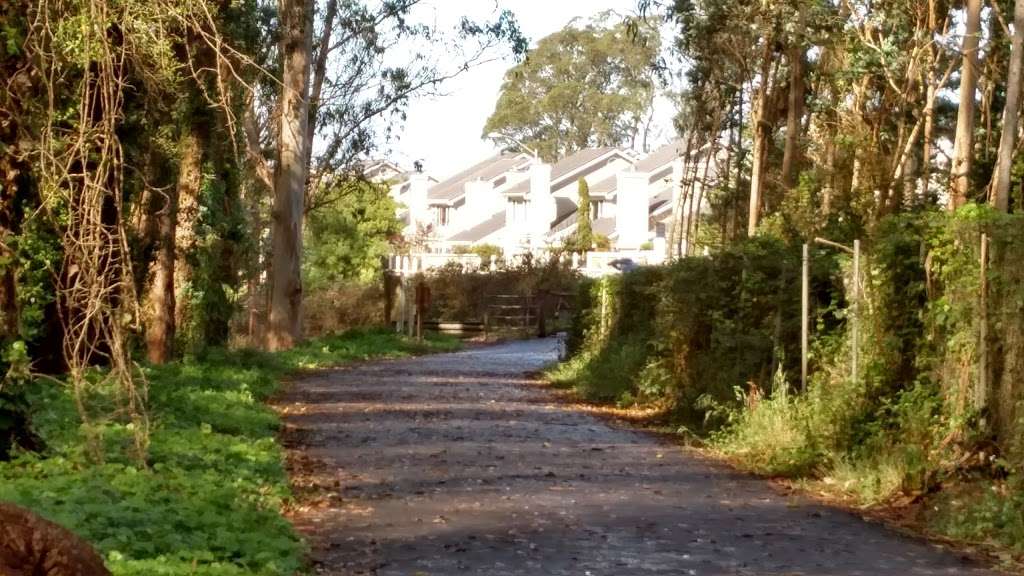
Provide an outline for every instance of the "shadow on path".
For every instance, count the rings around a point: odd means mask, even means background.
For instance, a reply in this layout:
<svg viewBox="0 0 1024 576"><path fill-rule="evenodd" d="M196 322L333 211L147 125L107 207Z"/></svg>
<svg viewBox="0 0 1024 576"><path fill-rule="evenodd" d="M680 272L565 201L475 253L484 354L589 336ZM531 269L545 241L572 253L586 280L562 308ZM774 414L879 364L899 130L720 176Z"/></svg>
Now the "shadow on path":
<svg viewBox="0 0 1024 576"><path fill-rule="evenodd" d="M321 498L293 513L293 522L311 539L316 573L333 575L430 576L465 574L486 576L531 575L620 576L635 575L973 575L990 574L950 553L865 522L847 513L774 493L764 482L703 461L643 433L619 429L553 401L543 389L525 385L524 374L555 360L554 341L533 340L450 354L364 364L300 380L281 403L293 455L320 463L296 469L294 480L300 488L312 486Z"/></svg>

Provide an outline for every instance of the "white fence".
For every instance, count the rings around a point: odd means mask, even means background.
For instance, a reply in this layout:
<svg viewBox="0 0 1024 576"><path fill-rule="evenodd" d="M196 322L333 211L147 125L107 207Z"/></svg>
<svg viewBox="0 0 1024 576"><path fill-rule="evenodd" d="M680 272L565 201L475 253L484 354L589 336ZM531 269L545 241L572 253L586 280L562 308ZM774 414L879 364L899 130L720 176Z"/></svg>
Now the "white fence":
<svg viewBox="0 0 1024 576"><path fill-rule="evenodd" d="M564 253L559 256L560 261L588 277L601 277L639 266L662 264L665 260L664 252L652 250L588 252L583 257L576 253L570 254ZM492 256L489 262L485 263L479 255L470 254L417 253L405 255L393 255L388 257L388 272L403 276L409 276L441 268L454 263L466 268L477 270L497 270L500 261ZM514 262L521 261L522 256L515 256Z"/></svg>

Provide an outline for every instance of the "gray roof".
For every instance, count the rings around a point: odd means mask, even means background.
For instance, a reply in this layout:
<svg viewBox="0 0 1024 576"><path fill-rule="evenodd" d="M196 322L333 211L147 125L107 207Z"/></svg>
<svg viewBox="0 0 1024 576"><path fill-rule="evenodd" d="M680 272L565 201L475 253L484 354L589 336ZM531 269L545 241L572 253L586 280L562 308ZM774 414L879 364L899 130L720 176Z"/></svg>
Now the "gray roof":
<svg viewBox="0 0 1024 576"><path fill-rule="evenodd" d="M600 234L604 236L609 237L616 231L616 219L613 217L602 217L594 220L592 224L592 229L593 233Z"/></svg>
<svg viewBox="0 0 1024 576"><path fill-rule="evenodd" d="M617 189L617 176L613 175L589 187L590 195L593 197L607 197L613 194Z"/></svg>
<svg viewBox="0 0 1024 576"><path fill-rule="evenodd" d="M476 164L454 175L430 188L428 192L428 200L454 200L464 195L464 185L468 182L476 180L488 181L496 178L502 174L515 168L525 160L521 154L499 154Z"/></svg>
<svg viewBox="0 0 1024 576"><path fill-rule="evenodd" d="M649 203L649 212L653 213L663 208L667 205L671 203L672 197L672 189L668 188L650 198Z"/></svg>
<svg viewBox="0 0 1024 576"><path fill-rule="evenodd" d="M573 222L575 222L575 218L571 218L579 211L575 201L565 198L555 197L556 207L556 217L551 226L550 232L557 232L567 227Z"/></svg>
<svg viewBox="0 0 1024 576"><path fill-rule="evenodd" d="M574 172L583 166L617 149L613 147L602 147L600 148L589 148L581 150L557 162L552 168L552 173L551 178L553 183Z"/></svg>
<svg viewBox="0 0 1024 576"><path fill-rule="evenodd" d="M658 193L651 197L649 205L651 211L654 211L672 201L672 188L670 187Z"/></svg>
<svg viewBox="0 0 1024 576"><path fill-rule="evenodd" d="M493 234L503 228L506 222L506 213L503 209L481 223L469 229L456 233L447 240L454 242L477 242Z"/></svg>
<svg viewBox="0 0 1024 576"><path fill-rule="evenodd" d="M659 171L667 165L670 166L673 161L683 155L685 145L682 140L675 140L658 148L637 162L634 169L639 172L652 172Z"/></svg>
<svg viewBox="0 0 1024 576"><path fill-rule="evenodd" d="M569 176L583 177L589 172L574 174L582 167L618 149L613 147L603 147L599 148L589 148L581 150L559 161L552 167L551 180L552 185ZM524 195L530 191L530 180L526 179L509 189L507 193L511 195Z"/></svg>

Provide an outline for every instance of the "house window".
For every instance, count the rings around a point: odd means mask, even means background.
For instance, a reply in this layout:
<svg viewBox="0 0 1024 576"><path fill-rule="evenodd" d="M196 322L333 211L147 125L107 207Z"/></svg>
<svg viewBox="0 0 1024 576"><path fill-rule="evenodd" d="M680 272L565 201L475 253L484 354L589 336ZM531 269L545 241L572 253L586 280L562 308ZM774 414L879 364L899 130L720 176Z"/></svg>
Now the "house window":
<svg viewBox="0 0 1024 576"><path fill-rule="evenodd" d="M605 216L605 202L601 200L596 200L591 202L591 206L590 213L591 220L596 220Z"/></svg>
<svg viewBox="0 0 1024 576"><path fill-rule="evenodd" d="M512 222L518 223L527 222L527 202L523 200L510 200L511 208L511 218Z"/></svg>
<svg viewBox="0 0 1024 576"><path fill-rule="evenodd" d="M435 216L434 221L436 225L440 226L444 226L448 225L450 213L449 214L450 208L446 206L435 206Z"/></svg>
<svg viewBox="0 0 1024 576"><path fill-rule="evenodd" d="M666 238L666 224L662 222L658 222L655 227L655 233L657 238Z"/></svg>

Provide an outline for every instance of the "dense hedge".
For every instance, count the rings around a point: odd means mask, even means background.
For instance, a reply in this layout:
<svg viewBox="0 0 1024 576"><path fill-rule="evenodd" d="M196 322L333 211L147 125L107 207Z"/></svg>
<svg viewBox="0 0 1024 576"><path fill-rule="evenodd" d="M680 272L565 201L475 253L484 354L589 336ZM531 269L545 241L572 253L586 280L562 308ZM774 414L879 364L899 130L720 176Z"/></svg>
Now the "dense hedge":
<svg viewBox="0 0 1024 576"><path fill-rule="evenodd" d="M604 400L639 399L668 401L688 423L702 425L710 407L733 400L735 386L747 385L770 392L775 369L799 372L800 250L768 238L759 238L708 257L685 258L665 267L650 267L626 274L586 282L581 289L569 348L575 353L570 365L556 373L556 378L577 383L590 396ZM826 293L832 288L828 259L815 266L815 288Z"/></svg>
<svg viewBox="0 0 1024 576"><path fill-rule="evenodd" d="M637 402L660 403L686 429L708 435L713 444L747 468L769 474L830 477L870 503L901 493L929 493L953 479L983 478L998 484L981 492L978 506L963 508L963 497L933 508L957 513L943 513L945 533L1004 539L1024 551L1024 523L1018 498L985 505L992 493L1014 493L1024 470L1024 430L1024 216L1000 214L978 206L969 206L954 214L929 212L891 217L875 224L864 241L859 378L850 377L850 257L817 248L813 254L811 376L808 391L798 395L799 367L800 246L770 237L759 237L710 255L586 283L581 290L571 338L572 359L550 373L554 381L573 386L593 399L630 404ZM981 234L991 238L986 306L982 306ZM983 342L982 325L989 331Z"/></svg>

